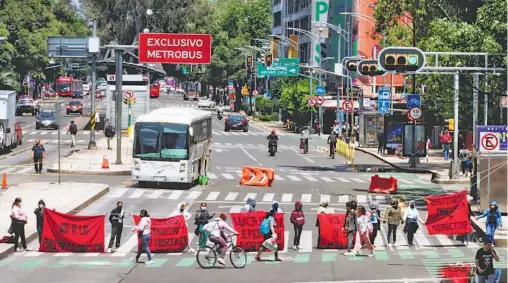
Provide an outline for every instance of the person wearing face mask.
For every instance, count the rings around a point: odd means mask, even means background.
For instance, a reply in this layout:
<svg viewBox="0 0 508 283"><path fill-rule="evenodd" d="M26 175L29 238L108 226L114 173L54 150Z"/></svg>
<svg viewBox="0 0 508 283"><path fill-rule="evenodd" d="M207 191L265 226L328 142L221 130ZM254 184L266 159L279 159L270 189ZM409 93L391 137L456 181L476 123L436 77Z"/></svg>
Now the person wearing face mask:
<svg viewBox="0 0 508 283"><path fill-rule="evenodd" d="M396 233L399 223L404 224L404 221L402 217L401 210L398 204L398 200L394 200L391 205L385 212L384 219L383 223L384 223L388 222L388 226L387 241L389 247L390 245L390 238L393 233L393 246L396 246Z"/></svg>
<svg viewBox="0 0 508 283"><path fill-rule="evenodd" d="M303 229L303 225L305 224L305 217L302 208L302 204L300 201L296 201L295 204L295 208L292 212L290 218L291 223L293 223L294 227L295 234L294 237L294 243L293 250L295 250L299 249L301 233Z"/></svg>
<svg viewBox="0 0 508 283"><path fill-rule="evenodd" d="M37 230L39 237L39 246L41 242L41 241L43 225L43 220L44 210L46 206L44 201L42 199L38 202L38 206L34 211L34 213L36 216L37 225L36 223Z"/></svg>
<svg viewBox="0 0 508 283"><path fill-rule="evenodd" d="M199 249L201 249L206 246L208 235L207 231L203 230L204 225L208 224L209 220L213 218L216 214L214 212L211 216L207 209L207 203L203 202L198 210L195 215L195 223L194 223L196 226L195 235L199 236Z"/></svg>
<svg viewBox="0 0 508 283"><path fill-rule="evenodd" d="M273 201L272 204L272 209L274 212L275 213L283 213L282 209L278 207L280 206L279 205L277 201Z"/></svg>
<svg viewBox="0 0 508 283"><path fill-rule="evenodd" d="M15 250L18 250L18 246L19 240L21 239L22 248L19 249L20 253L21 252L27 249L26 241L25 236L25 226L27 223L27 219L28 217L22 209L21 206L22 201L21 198L17 197L12 205L12 209L11 214L12 218L12 225L13 231L15 235L14 242L14 246Z"/></svg>
<svg viewBox="0 0 508 283"><path fill-rule="evenodd" d="M406 209L403 219L405 220L405 223L404 232L407 233L407 238L409 247L413 247L413 242L414 234L417 230L419 228L418 226L418 222L422 223L423 224L424 223L420 217L418 211L415 206L415 202L414 201L410 201L410 205L408 209Z"/></svg>
<svg viewBox="0 0 508 283"><path fill-rule="evenodd" d="M241 212L251 212L255 211L256 201L252 198L248 198L246 204L241 210Z"/></svg>
<svg viewBox="0 0 508 283"><path fill-rule="evenodd" d="M177 208L174 213L169 216L172 217L180 215L183 215L185 221L188 228L187 220L188 220L193 217L192 216L189 212L184 209L188 206L188 203L186 202L182 202L184 203L179 203L177 206ZM188 245L187 250L189 252L195 252L195 250L194 249L190 247L190 241L188 241Z"/></svg>
<svg viewBox="0 0 508 283"><path fill-rule="evenodd" d="M123 222L124 216L123 203L120 201L117 202L117 207L112 210L110 214L109 220L112 226L111 238L110 239L108 247L108 251L111 251L114 242L116 237L116 248L117 250L120 246L120 242L123 229Z"/></svg>
<svg viewBox="0 0 508 283"><path fill-rule="evenodd" d="M147 254L148 260L145 264L152 264L152 258L150 250L149 251L148 241L151 237L151 221L150 217L148 213L144 208L140 212L141 219L137 226L133 227L132 231L138 231L138 234L141 239L141 243L138 247L138 251L134 261L139 264L139 259L143 251Z"/></svg>

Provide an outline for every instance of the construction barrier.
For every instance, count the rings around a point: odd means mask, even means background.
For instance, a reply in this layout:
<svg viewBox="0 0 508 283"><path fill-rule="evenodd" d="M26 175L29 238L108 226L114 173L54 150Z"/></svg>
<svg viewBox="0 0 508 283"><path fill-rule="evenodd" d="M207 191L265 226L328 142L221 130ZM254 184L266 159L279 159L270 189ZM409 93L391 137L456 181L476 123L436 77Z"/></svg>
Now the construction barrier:
<svg viewBox="0 0 508 283"><path fill-rule="evenodd" d="M377 193L390 194L397 191L398 189L397 180L395 177L385 178L380 177L377 175L372 175L371 180L369 188L369 193Z"/></svg>
<svg viewBox="0 0 508 283"><path fill-rule="evenodd" d="M261 186L266 187L271 186L274 180L274 170L270 168L250 167L247 166L242 168L242 176L240 181L240 185L253 186Z"/></svg>
<svg viewBox="0 0 508 283"><path fill-rule="evenodd" d="M355 150L353 146L345 142L344 140L338 139L337 142L336 147L336 151L339 155L343 156L350 165L354 165Z"/></svg>

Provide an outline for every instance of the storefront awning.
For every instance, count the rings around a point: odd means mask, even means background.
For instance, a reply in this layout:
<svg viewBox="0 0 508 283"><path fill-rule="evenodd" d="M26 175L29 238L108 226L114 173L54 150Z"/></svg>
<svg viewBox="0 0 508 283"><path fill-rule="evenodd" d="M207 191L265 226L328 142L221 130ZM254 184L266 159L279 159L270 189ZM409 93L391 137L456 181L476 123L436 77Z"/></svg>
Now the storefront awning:
<svg viewBox="0 0 508 283"><path fill-rule="evenodd" d="M325 101L322 105L324 109L336 109L337 107L337 100L325 100ZM359 109L359 105L358 101L354 101L353 106L354 104L354 109L357 110ZM342 110L342 105L344 101L345 100L341 100L341 104L340 106Z"/></svg>

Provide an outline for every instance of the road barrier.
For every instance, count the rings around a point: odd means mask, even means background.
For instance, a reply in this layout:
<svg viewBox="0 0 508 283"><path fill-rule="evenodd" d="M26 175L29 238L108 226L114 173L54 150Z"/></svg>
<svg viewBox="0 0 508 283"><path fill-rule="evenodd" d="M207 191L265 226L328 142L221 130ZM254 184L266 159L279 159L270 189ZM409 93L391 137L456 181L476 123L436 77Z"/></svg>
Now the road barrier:
<svg viewBox="0 0 508 283"><path fill-rule="evenodd" d="M338 139L337 142L336 147L336 151L337 153L345 158L347 163L352 166L354 165L355 150L353 146L345 142L344 140Z"/></svg>
<svg viewBox="0 0 508 283"><path fill-rule="evenodd" d="M377 193L390 194L396 192L398 189L397 180L395 177L385 178L380 177L377 175L372 175L371 180L368 192L371 193Z"/></svg>
<svg viewBox="0 0 508 283"><path fill-rule="evenodd" d="M274 170L270 168L252 167L247 166L242 168L242 176L240 180L240 185L253 186L261 186L266 187L271 186L274 180Z"/></svg>

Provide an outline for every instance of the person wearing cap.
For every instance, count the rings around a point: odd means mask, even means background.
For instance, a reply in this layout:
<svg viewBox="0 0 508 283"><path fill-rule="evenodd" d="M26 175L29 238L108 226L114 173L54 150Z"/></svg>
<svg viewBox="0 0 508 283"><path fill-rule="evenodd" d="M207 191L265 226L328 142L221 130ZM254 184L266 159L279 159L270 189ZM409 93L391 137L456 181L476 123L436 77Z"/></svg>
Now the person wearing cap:
<svg viewBox="0 0 508 283"><path fill-rule="evenodd" d="M477 251L475 259L476 268L476 272L475 277L476 283L495 283L496 272L493 265L493 260L499 262L499 258L496 252L493 248L492 242L488 239L484 239L484 246Z"/></svg>
<svg viewBox="0 0 508 283"><path fill-rule="evenodd" d="M406 209L403 219L405 220L404 232L407 233L407 238L409 247L413 247L413 242L414 234L417 230L419 228L418 226L418 222L422 223L423 224L424 223L422 219L420 217L414 201L410 201L408 209Z"/></svg>
<svg viewBox="0 0 508 283"><path fill-rule="evenodd" d="M494 235L497 228L502 228L502 220L501 213L498 207L497 202L498 201L492 201L490 204L490 208L488 208L479 216L475 217L476 220L486 217L485 226L486 224L486 232L489 240L493 243L494 243Z"/></svg>
<svg viewBox="0 0 508 283"><path fill-rule="evenodd" d="M279 205L277 201L273 201L272 204L272 209L274 212L275 213L283 213L282 209L278 207L280 206Z"/></svg>

